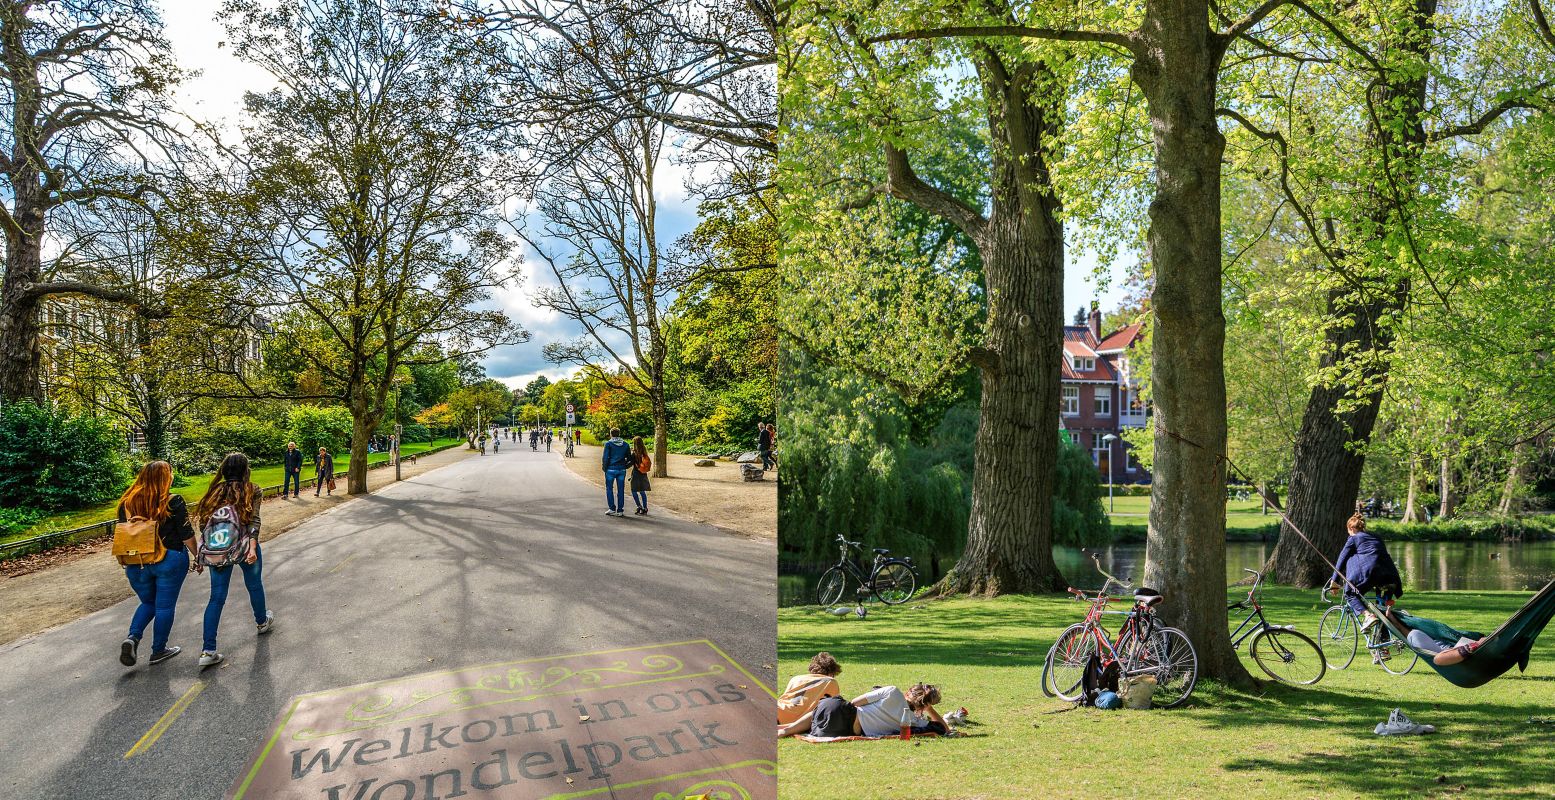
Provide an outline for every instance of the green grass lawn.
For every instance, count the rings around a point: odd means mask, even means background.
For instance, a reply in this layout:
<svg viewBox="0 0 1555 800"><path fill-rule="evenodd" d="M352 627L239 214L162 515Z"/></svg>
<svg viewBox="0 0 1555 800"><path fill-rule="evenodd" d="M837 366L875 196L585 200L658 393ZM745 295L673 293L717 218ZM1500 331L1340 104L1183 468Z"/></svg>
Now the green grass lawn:
<svg viewBox="0 0 1555 800"><path fill-rule="evenodd" d="M116 518L117 499L106 503L46 517L28 530L0 538L0 542L11 541L54 531L69 530ZM252 468L251 479L262 487L277 486L284 482L283 466L278 464ZM210 475L189 477L189 485L173 489L174 493L183 496L192 508L208 487ZM429 443L408 443L402 446L402 454L407 456L462 441L458 438L448 438ZM348 470L351 458L348 452L335 457L336 472ZM374 453L369 456L369 465L388 461L389 453ZM302 476L307 479L314 475L311 460L306 453Z"/></svg>
<svg viewBox="0 0 1555 800"><path fill-rule="evenodd" d="M964 705L971 713L970 737L814 745L787 739L780 744L781 798L935 798L1130 797L1345 798L1466 796L1500 798L1546 796L1555 782L1555 726L1530 723L1530 717L1555 715L1555 631L1547 632L1536 647L1527 674L1514 671L1476 690L1458 689L1421 664L1406 676L1391 676L1365 662L1328 674L1317 686L1298 688L1272 684L1251 695L1202 681L1185 707L1147 712L1076 709L1041 694L1040 675L1045 651L1062 628L1082 618L1083 606L1055 595L920 603L893 609L873 608L866 619L825 615L812 606L779 610L779 649L782 680L801 672L814 652L828 649L843 665L842 688L850 698L879 685L926 681L942 687L942 713ZM1402 607L1461 627L1491 630L1528 600L1530 592L1410 593ZM1322 608L1314 594L1275 587L1264 594L1269 620L1314 634ZM1387 738L1371 731L1394 707L1440 730L1431 736Z"/></svg>
<svg viewBox="0 0 1555 800"><path fill-rule="evenodd" d="M1279 523L1279 518L1275 513L1261 514L1261 504L1257 499L1245 501L1229 500L1227 504L1227 529L1254 529ZM1150 498L1146 496L1117 496L1112 499L1113 509L1109 515L1115 524L1132 525L1144 525L1148 523L1148 517ZM1108 508L1109 499L1104 495L1100 498L1104 509Z"/></svg>

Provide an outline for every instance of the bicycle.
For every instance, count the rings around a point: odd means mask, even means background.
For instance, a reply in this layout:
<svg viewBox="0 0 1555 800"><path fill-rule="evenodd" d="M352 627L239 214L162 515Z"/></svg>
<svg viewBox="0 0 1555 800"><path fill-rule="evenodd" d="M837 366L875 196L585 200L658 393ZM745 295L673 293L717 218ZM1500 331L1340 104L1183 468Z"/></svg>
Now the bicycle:
<svg viewBox="0 0 1555 800"><path fill-rule="evenodd" d="M1346 669L1353 661L1358 651L1361 637L1360 622L1353 610L1342 600L1326 610L1320 621L1318 638L1330 667L1339 670ZM1390 674L1403 675L1411 671L1420 658L1404 641L1395 636L1390 628L1378 620L1366 634L1366 648L1373 658L1374 663ZM1379 593L1376 597L1376 606L1384 608L1392 606ZM1325 602L1329 601L1330 589L1326 586L1319 595Z"/></svg>
<svg viewBox="0 0 1555 800"><path fill-rule="evenodd" d="M866 595L871 595L887 605L898 605L910 599L916 593L917 579L910 557L891 557L889 549L873 548L874 560L867 578L850 557L850 551L859 550L862 554L862 543L847 540L839 534L835 539L839 543L840 561L824 572L818 585L818 599L821 606L833 606L840 601L847 587L849 576L858 584L858 597L861 603Z"/></svg>
<svg viewBox="0 0 1555 800"><path fill-rule="evenodd" d="M1320 681L1326 673L1326 657L1318 644L1291 626L1276 626L1267 622L1257 596L1264 575L1256 570L1243 569L1254 576L1255 580L1245 599L1228 605L1228 611L1249 610L1248 614L1230 635L1234 651L1250 639L1247 651L1257 665L1274 680L1293 685L1312 685ZM1316 667L1307 667L1310 662Z"/></svg>
<svg viewBox="0 0 1555 800"><path fill-rule="evenodd" d="M1084 672L1092 655L1100 655L1103 664L1118 663L1120 681L1147 676L1155 680L1151 705L1167 708L1179 707L1191 696L1197 677L1197 655L1187 635L1179 629L1158 625L1154 607L1164 599L1147 588L1133 592L1131 611L1109 611L1107 605L1116 598L1108 592L1112 583L1127 591L1128 586L1110 575L1093 597L1082 590L1067 588L1077 601L1090 603L1084 620L1065 629L1049 650L1044 662L1042 689L1044 694L1073 702L1080 698ZM1116 638L1110 638L1101 623L1103 615L1122 615L1125 619Z"/></svg>

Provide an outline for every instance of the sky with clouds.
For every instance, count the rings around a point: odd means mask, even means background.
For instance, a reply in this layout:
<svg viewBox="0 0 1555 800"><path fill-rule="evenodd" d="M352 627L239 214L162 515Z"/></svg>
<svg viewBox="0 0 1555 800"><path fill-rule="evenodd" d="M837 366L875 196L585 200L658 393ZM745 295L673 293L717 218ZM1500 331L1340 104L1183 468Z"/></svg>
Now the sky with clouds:
<svg viewBox="0 0 1555 800"><path fill-rule="evenodd" d="M198 119L232 125L241 115L243 93L268 89L275 83L269 74L234 57L225 43L226 31L214 15L213 4L202 0L169 0L163 5L166 34L182 67L199 72L180 89L179 106L184 113ZM576 324L548 310L536 308L532 301L534 289L555 284L555 277L539 258L525 257L522 284L498 293L492 301L533 335L529 343L495 349L485 359L487 374L511 386L521 386L542 373L553 380L570 374L574 368L546 363L541 350L546 343L573 338L580 332ZM1074 309L1098 298L1105 310L1118 304L1123 298L1122 269L1115 269L1108 289L1098 295L1094 275L1095 261L1087 256L1073 254L1066 270L1065 291L1066 320ZM686 194L687 171L672 164L660 181L660 237L672 240L695 226L695 200Z"/></svg>

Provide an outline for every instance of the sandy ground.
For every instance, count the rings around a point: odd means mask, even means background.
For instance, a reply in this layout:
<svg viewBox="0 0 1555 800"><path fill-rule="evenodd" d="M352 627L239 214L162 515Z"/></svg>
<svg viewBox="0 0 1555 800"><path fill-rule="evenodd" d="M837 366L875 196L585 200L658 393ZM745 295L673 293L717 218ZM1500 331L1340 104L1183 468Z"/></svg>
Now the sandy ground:
<svg viewBox="0 0 1555 800"><path fill-rule="evenodd" d="M117 561L111 556L107 539L66 553L50 552L7 566L5 578L0 578L0 645L78 618L120 602L133 594ZM307 490L299 500L272 498L264 503L261 541L268 541L285 533L307 518L348 501L342 487L332 496L315 498ZM470 457L474 451L455 447L402 465L402 477L409 478ZM370 492L393 483L394 470L388 467L368 471Z"/></svg>
<svg viewBox="0 0 1555 800"><path fill-rule="evenodd" d="M679 516L734 532L774 540L777 534L776 506L777 502L776 471L768 471L766 480L759 482L743 482L740 477L739 464L719 460L714 467L695 467L698 456L669 454L669 478L651 478L652 490L649 495L649 507L662 506ZM577 457L563 460L572 472L604 489L604 476L600 467L601 448L579 444L575 450ZM628 492L627 502L630 509L631 500Z"/></svg>

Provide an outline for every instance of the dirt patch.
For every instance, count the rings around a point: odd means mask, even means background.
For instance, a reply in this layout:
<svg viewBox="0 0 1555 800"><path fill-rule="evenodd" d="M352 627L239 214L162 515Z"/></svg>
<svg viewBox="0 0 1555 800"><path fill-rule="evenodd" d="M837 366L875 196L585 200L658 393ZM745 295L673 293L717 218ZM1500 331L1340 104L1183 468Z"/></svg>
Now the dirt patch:
<svg viewBox="0 0 1555 800"><path fill-rule="evenodd" d="M746 482L741 479L739 464L718 460L713 467L697 467L693 464L702 457L669 454L669 478L651 478L652 490L649 495L649 507L661 506L684 518L744 534L774 540L777 534L777 505L776 470L768 471L766 481ZM603 489L604 477L601 467L601 447L580 445L576 448L577 458L563 460L570 470Z"/></svg>
<svg viewBox="0 0 1555 800"><path fill-rule="evenodd" d="M0 644L59 625L117 603L133 595L122 568L112 556L107 538L6 562L5 575L0 581ZM334 495L316 498L306 491L297 499L270 498L264 503L261 541L268 541L297 526L300 522L349 500L343 490L337 490ZM402 477L409 478L466 458L473 452L455 447L402 465ZM394 482L394 468L387 467L368 471L369 491L376 491Z"/></svg>

